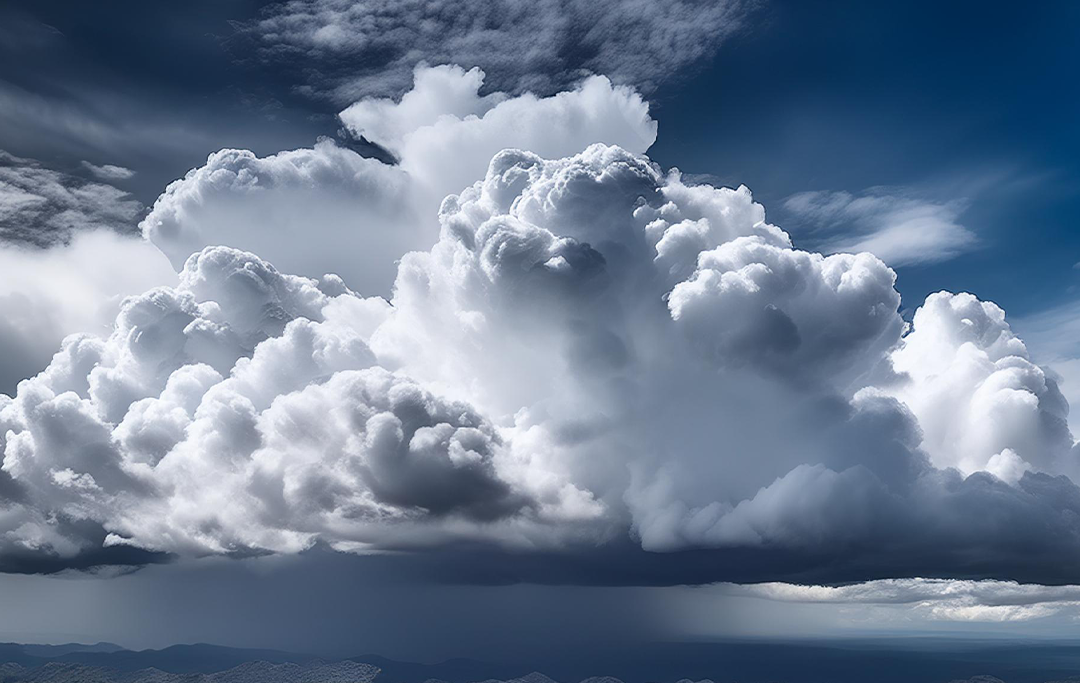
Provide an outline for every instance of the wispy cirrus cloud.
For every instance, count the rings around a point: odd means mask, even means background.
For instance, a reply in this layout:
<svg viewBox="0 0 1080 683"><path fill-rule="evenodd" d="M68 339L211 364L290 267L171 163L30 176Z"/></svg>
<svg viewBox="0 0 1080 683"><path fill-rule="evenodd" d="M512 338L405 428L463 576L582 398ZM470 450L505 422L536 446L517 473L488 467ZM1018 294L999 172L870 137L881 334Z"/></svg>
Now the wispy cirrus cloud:
<svg viewBox="0 0 1080 683"><path fill-rule="evenodd" d="M979 245L977 235L959 222L966 205L963 201L936 201L914 196L900 189L888 188L871 188L857 195L844 191L812 191L798 193L787 198L783 206L794 218L816 234L819 248L831 253L869 251L893 266L935 263L948 260Z"/></svg>
<svg viewBox="0 0 1080 683"><path fill-rule="evenodd" d="M68 242L75 233L103 229L114 230L120 233L135 233L135 225L144 207L127 192L107 183L91 181L45 167L37 161L14 156L0 150L0 242L42 247ZM115 180L127 170L112 166L89 168L96 176L111 175L110 180Z"/></svg>
<svg viewBox="0 0 1080 683"><path fill-rule="evenodd" d="M135 175L135 171L125 167L111 164L97 165L87 161L83 161L82 166L97 178L106 181L120 181L130 179Z"/></svg>
<svg viewBox="0 0 1080 683"><path fill-rule="evenodd" d="M439 0L433 3L420 0L293 0L269 6L259 19L239 25L240 36L251 39L260 57L280 68L297 70L303 82L301 91L346 104L362 96L399 94L408 88L416 63L449 63L485 69L490 87L509 92L531 91L547 95L591 73L605 74L617 83L633 84L646 92L690 66L711 57L723 41L742 27L747 15L757 3L745 0L650 2L646 0L545 0L523 3L506 0Z"/></svg>

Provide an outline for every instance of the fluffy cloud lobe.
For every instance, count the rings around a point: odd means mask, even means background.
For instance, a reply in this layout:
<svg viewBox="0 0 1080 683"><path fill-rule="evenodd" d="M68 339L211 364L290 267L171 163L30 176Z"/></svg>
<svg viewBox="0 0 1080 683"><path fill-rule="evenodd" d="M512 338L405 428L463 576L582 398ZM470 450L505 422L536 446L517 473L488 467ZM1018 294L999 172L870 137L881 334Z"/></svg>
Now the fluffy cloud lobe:
<svg viewBox="0 0 1080 683"><path fill-rule="evenodd" d="M448 66L416 69L414 87L398 101L371 99L356 103L340 115L347 128L387 148L399 161L395 164L382 163L325 140L314 147L260 157L246 150L222 150L167 188L141 224L144 235L161 249L179 271L189 255L211 245L226 245L258 253L286 271L316 277L334 271L352 287L368 293L388 295L396 273L395 261L408 251L426 249L438 238L438 224L432 219L444 197L483 176L492 155L507 147L523 147L553 158L570 155L597 141L617 145L642 153L655 141L656 127L641 96L602 77L589 78L573 90L546 98L478 94L485 75L479 71Z"/></svg>

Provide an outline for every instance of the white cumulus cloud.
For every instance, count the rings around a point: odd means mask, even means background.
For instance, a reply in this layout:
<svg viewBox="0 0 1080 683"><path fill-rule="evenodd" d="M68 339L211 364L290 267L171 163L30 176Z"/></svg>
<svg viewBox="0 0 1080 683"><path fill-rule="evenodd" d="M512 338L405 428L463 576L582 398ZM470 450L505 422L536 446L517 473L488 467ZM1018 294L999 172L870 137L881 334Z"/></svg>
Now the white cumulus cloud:
<svg viewBox="0 0 1080 683"><path fill-rule="evenodd" d="M314 277L330 272L342 275L350 286L366 293L388 294L396 272L395 261L408 251L428 248L438 238L438 225L433 219L443 197L482 176L492 155L506 147L524 147L553 158L573 154L593 142L605 142L643 153L655 140L656 126L640 96L601 77L589 78L573 90L546 98L477 95L484 74L455 67L418 68L414 88L398 101L363 100L341 113L344 124L394 152L400 163L386 164L326 141L315 146L260 158L246 150L222 150L167 188L141 224L144 233L180 269L188 256L209 245L225 245L256 252L285 270Z"/></svg>
<svg viewBox="0 0 1080 683"><path fill-rule="evenodd" d="M1065 403L1052 378L1033 364L998 307L967 294L935 293L905 326L892 269L870 253L825 255L800 249L745 189L694 185L643 156L656 130L640 97L599 77L553 97L479 95L480 74L450 67L416 72L416 88L399 102L364 100L342 118L398 156L396 166L364 158L328 143L266 158L228 149L167 189L144 224L147 236L182 268L177 281L126 299L108 331L68 337L47 368L1 401L0 552L76 559L100 545L193 555L299 552L320 543L348 552L421 549L464 541L502 548L571 552L629 538L649 552L718 548L758 559L772 575L788 566L823 568L849 580L880 571L1006 573L1063 566L1080 555L1080 499Z"/></svg>

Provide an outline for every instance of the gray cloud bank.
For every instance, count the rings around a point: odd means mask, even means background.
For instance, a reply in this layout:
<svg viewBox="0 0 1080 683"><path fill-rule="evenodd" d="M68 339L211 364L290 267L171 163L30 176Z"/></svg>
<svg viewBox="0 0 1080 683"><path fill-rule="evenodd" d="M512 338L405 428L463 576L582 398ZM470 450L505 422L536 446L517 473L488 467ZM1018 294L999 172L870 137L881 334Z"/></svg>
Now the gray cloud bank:
<svg viewBox="0 0 1080 683"><path fill-rule="evenodd" d="M552 97L480 93L481 72L442 67L416 71L414 90L399 100L365 99L343 112L342 121L392 151L399 164L366 159L329 143L263 158L242 150L223 150L167 189L141 226L179 271L177 279L124 300L110 330L68 336L45 370L0 399L0 559L38 557L51 568L112 548L175 556L293 554L319 548L439 559L438 573L475 581L630 583L786 580L844 581L924 575L1068 580L1080 554L1080 491L1066 403L1053 378L1033 363L999 307L968 294L934 293L905 324L892 270L871 253L825 255L799 249L744 188L693 185L644 156L657 130L638 94L597 76Z"/></svg>
<svg viewBox="0 0 1080 683"><path fill-rule="evenodd" d="M133 234L143 206L128 193L104 182L88 181L69 174L46 168L36 161L17 157L0 150L0 243L45 247L69 242L80 231L109 230ZM95 167L91 165L89 169L95 177L108 181L124 179L118 172L127 170L114 166Z"/></svg>

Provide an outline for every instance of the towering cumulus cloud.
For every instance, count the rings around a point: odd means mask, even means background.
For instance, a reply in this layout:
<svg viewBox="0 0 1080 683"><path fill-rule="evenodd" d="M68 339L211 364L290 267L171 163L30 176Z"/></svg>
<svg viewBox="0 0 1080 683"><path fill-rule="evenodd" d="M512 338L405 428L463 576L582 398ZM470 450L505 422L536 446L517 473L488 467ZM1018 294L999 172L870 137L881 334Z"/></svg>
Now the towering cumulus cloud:
<svg viewBox="0 0 1080 683"><path fill-rule="evenodd" d="M418 72L415 91L399 102L368 100L346 111L342 119L398 156L397 166L366 160L329 144L265 159L226 151L167 190L143 227L182 269L178 283L126 300L110 336L70 336L46 370L0 401L4 461L0 482L0 557L31 554L74 563L102 546L186 555L298 552L319 543L345 551L438 550L458 542L555 556L634 545L668 559L737 553L764 578L794 578L798 572L849 580L900 572L1028 577L1052 553L1064 560L1080 558L1079 503L1065 403L1051 378L1034 365L997 307L968 295L934 294L906 325L892 270L870 253L824 255L800 250L746 190L687 184L677 171L664 172L642 154L656 130L638 97L597 77L555 98L479 96L480 74L447 68ZM269 223L245 219L238 197L275 210L322 194L341 200L340 213ZM364 273L400 256L390 300L364 296ZM428 247L403 255L371 246L406 223ZM487 167L434 207L432 195L471 171L482 153ZM304 275L285 274L248 250L264 245ZM343 228L347 201L363 207L365 222ZM725 579L731 563L717 563L697 579ZM585 145L600 130L630 142ZM548 154L500 147L516 145L554 150ZM312 277L342 264L348 274Z"/></svg>
<svg viewBox="0 0 1080 683"><path fill-rule="evenodd" d="M206 164L170 185L141 224L146 237L161 249L179 271L190 254L209 245L225 245L253 251L291 272L317 277L328 271L338 273L352 286L373 294L388 294L395 275L395 261L407 251L429 248L439 235L433 218L443 197L482 176L492 155L507 147L524 147L553 158L573 154L594 142L616 144L636 152L645 152L655 139L657 125L648 117L648 107L636 93L598 76L587 80L575 90L540 99L528 94L512 98L499 93L478 96L484 77L481 71L446 66L416 69L414 88L399 101L363 100L344 111L340 117L349 129L383 146L397 157L398 164L382 163L326 141L314 146L261 158L246 150L223 150L210 156Z"/></svg>

